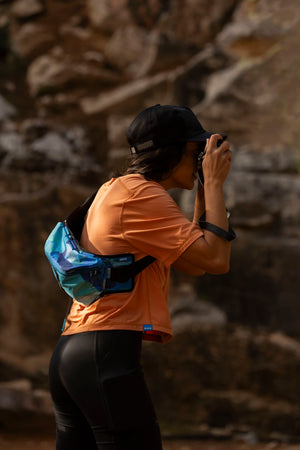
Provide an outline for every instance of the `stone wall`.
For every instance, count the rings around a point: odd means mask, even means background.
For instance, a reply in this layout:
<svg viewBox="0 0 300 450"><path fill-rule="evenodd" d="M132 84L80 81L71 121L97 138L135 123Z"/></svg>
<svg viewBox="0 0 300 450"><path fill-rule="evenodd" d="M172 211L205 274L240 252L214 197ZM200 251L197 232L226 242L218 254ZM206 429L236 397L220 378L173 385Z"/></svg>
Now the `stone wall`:
<svg viewBox="0 0 300 450"><path fill-rule="evenodd" d="M290 353L290 347L281 345L281 359L277 361L269 350L270 339L278 333L297 349L299 334L299 260L300 188L299 165L300 158L299 95L299 36L300 6L298 0L190 0L182 1L95 0L70 2L62 0L0 0L0 246L1 250L0 313L0 357L2 382L22 377L45 389L48 359L59 332L67 304L65 297L58 289L43 255L43 244L53 225L112 174L113 169L124 167L128 151L124 133L136 112L152 104L185 104L192 107L206 128L226 133L232 143L233 155L232 169L225 186L226 199L238 237L232 247L231 273L218 277L206 275L198 279L173 273L170 299L175 331L180 333L168 347L159 349L156 357L146 346L145 363L156 402L172 421L171 406L160 396L173 379L168 396L182 388L182 376L186 387L192 382L193 389L178 396L178 416L186 423L207 423L209 427L231 424L242 427L248 425L261 434L276 431L276 422L280 422L280 432L295 436L300 428L286 427L287 417L300 418L289 391L272 386L266 395L263 389L277 373L276 361L294 374L298 371L298 352ZM259 348L260 360L266 357L268 369L259 378L259 388L253 388L251 375L258 362L248 351L236 351L243 328L247 336L247 348ZM228 375L235 350L244 374L243 382L230 383ZM174 196L187 215L191 214L193 194L174 192ZM210 369L200 354L205 351L212 360L221 341L234 350L218 353L218 363ZM198 384L193 381L203 366L207 373L220 372L225 377L212 378L209 386L203 380ZM268 401L275 402L278 397L286 404L285 420L268 409ZM182 344L192 350L188 364L177 356ZM183 412L191 397L196 398L194 419ZM161 375L152 373L150 361L166 367ZM268 418L266 427L250 418L260 414ZM191 321L202 327L190 335ZM197 340L205 343L205 349L194 345ZM282 387L289 379L285 368ZM208 323L217 333L207 330ZM226 411L218 423L222 408ZM173 368L168 355L175 359Z"/></svg>

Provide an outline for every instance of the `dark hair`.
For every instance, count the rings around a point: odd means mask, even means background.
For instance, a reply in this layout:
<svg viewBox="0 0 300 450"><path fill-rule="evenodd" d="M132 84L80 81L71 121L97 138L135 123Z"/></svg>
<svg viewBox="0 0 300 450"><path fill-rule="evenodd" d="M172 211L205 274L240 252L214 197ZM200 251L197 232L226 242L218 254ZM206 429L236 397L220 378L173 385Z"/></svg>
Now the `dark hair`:
<svg viewBox="0 0 300 450"><path fill-rule="evenodd" d="M149 181L154 181L159 182L168 177L168 176L172 170L180 161L184 152L185 142L176 144L150 151L147 151L133 154L129 157L127 171L126 169L124 175L129 174L141 174Z"/></svg>

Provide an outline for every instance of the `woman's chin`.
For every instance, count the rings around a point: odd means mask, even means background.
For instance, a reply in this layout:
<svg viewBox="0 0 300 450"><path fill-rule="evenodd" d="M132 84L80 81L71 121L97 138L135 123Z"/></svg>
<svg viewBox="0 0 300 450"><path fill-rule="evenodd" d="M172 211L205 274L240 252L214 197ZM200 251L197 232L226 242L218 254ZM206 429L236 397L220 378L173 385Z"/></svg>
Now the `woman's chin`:
<svg viewBox="0 0 300 450"><path fill-rule="evenodd" d="M189 190L193 190L194 189L195 179L192 179L190 183L186 185L185 189Z"/></svg>

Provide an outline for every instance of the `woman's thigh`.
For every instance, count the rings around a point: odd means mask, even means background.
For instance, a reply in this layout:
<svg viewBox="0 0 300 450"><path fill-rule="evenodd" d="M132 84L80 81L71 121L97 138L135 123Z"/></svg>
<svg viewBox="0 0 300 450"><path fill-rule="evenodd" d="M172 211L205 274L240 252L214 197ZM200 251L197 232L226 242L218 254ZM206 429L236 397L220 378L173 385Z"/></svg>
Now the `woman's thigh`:
<svg viewBox="0 0 300 450"><path fill-rule="evenodd" d="M50 367L50 387L56 413L57 431L62 441L62 429L67 429L76 441L75 433L85 437L86 442L84 448L88 450L96 448L104 450L158 450L162 448L159 428L153 406L143 375L139 362L140 354L140 337L138 333L119 331L80 333L78 334L61 338L53 355ZM71 448L67 446L56 447L60 450ZM72 434L71 429L78 430ZM92 444L91 436L95 441ZM80 447L72 447L73 450Z"/></svg>

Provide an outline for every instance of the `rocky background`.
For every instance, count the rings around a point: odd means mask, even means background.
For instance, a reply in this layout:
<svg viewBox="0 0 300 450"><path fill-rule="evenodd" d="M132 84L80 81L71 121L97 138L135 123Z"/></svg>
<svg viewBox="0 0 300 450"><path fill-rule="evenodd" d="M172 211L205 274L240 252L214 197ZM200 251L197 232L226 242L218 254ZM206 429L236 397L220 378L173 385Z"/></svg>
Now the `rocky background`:
<svg viewBox="0 0 300 450"><path fill-rule="evenodd" d="M164 434L227 438L242 436L251 443L263 438L297 442L300 432L300 392L298 378L300 366L299 238L300 234L300 92L300 0L73 0L0 0L0 273L0 429L12 430L12 420L22 416L22 429L52 427L52 412L47 389L47 367L51 351L59 334L67 303L64 295L59 291L43 254L44 241L55 223L125 163L128 152L124 132L137 112L153 104L185 104L191 107L207 129L227 133L232 144L233 154L232 170L225 186L227 202L238 238L233 244L231 272L219 277L206 275L198 279L173 272L170 300L175 336L167 346L145 345L144 365ZM193 194L174 192L174 196L188 217L191 213Z"/></svg>

